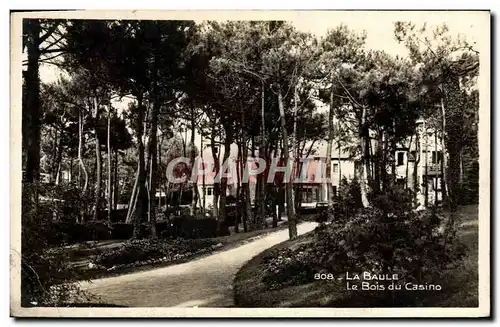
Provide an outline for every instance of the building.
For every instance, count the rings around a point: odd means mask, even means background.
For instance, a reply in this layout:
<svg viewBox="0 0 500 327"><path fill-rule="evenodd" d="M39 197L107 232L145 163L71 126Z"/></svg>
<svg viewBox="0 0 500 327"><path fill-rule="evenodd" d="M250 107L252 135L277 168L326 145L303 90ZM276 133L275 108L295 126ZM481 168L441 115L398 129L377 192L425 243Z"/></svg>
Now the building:
<svg viewBox="0 0 500 327"><path fill-rule="evenodd" d="M408 186L417 191L417 201L422 205L425 203L426 191L429 204L436 204L442 202L442 176L443 155L444 153L441 142L441 133L430 126L423 120L418 120L416 134L401 147L396 152L397 181L406 183L408 177ZM406 173L413 171L414 174ZM408 169L405 168L408 163Z"/></svg>
<svg viewBox="0 0 500 327"><path fill-rule="evenodd" d="M418 120L416 133L397 146L393 157L397 182L417 191L417 200L419 204L424 205L427 192L428 205L438 203L442 200L441 182L442 178L441 164L443 159L440 135L423 120ZM298 164L294 167L306 165L307 173L302 173L301 185L301 203L313 205L318 202L327 201L327 183L323 182L322 178L326 178L326 168L325 164L327 141L322 141L317 144L307 159L307 164ZM206 146L197 158L198 168L204 172L197 179L197 186L200 197L199 205L204 205L206 209L212 207L214 202L214 184L216 175L211 146ZM352 180L356 177L361 178L358 171L359 163L359 158L350 154L344 150L339 150L335 143L332 147L332 155L331 159L332 173L330 181L334 195L336 194L342 179ZM236 195L239 174L241 179L244 174L235 167L231 172L231 165L237 167L238 149L236 145L232 143L228 161L227 195ZM256 178L253 174L248 177L252 203L255 199ZM215 150L219 157L220 166L223 167L224 148L218 146ZM388 173L392 174L392 168L388 166ZM294 176L299 176L302 172L298 171ZM252 169L258 167L253 164Z"/></svg>

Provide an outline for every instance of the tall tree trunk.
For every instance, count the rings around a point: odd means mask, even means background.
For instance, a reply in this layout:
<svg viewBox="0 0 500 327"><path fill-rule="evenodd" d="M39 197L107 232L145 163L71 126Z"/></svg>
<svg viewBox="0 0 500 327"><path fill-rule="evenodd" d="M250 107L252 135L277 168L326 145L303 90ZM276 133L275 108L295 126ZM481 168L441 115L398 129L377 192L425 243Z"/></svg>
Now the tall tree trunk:
<svg viewBox="0 0 500 327"><path fill-rule="evenodd" d="M291 143L292 147L291 151L294 164L293 165L293 172L292 177L295 181L295 178L299 178L298 172L299 170L299 148L297 138L298 140L297 131L297 117L299 96L298 93L298 85L299 84L295 83L294 88L294 99L293 122L292 141ZM296 213L299 212L299 204L300 200L299 189L299 184L294 182L293 187L293 199L295 211Z"/></svg>
<svg viewBox="0 0 500 327"><path fill-rule="evenodd" d="M59 167L57 159L58 159L59 139L58 131L56 127L55 127L51 129L53 130L53 143L51 156L52 162L49 169L49 177L51 182L55 182L58 168Z"/></svg>
<svg viewBox="0 0 500 327"><path fill-rule="evenodd" d="M394 136L391 140L391 152L393 155L393 160L392 159L391 166L392 182L395 182L396 176L396 151L397 147L396 142ZM392 135L396 135L396 133L395 122L393 122L393 127L392 125L393 132L392 130Z"/></svg>
<svg viewBox="0 0 500 327"><path fill-rule="evenodd" d="M277 185L276 181L271 182L273 183L266 183L266 193L268 194L270 201L272 224L273 227L277 227L277 190L276 185ZM276 158L277 156L277 149L276 151L277 146L276 141L271 142L269 145L268 153L269 157L268 163L272 161L272 158Z"/></svg>
<svg viewBox="0 0 500 327"><path fill-rule="evenodd" d="M459 153L459 183L462 185L464 182L464 166L463 153L463 149L461 149Z"/></svg>
<svg viewBox="0 0 500 327"><path fill-rule="evenodd" d="M59 136L57 144L57 152L55 160L56 168L56 174L55 181L56 185L58 185L60 181L60 178L62 161L63 149L64 151L62 144L62 137L63 131L61 130L60 136Z"/></svg>
<svg viewBox="0 0 500 327"><path fill-rule="evenodd" d="M69 173L68 177L70 184L73 180L73 156L70 155Z"/></svg>
<svg viewBox="0 0 500 327"><path fill-rule="evenodd" d="M367 169L368 181L369 189L373 191L374 170L375 172L374 161L376 160L373 160L374 154L372 144L372 140L370 136L367 136L365 143L367 147L366 151L368 154Z"/></svg>
<svg viewBox="0 0 500 327"><path fill-rule="evenodd" d="M454 227L457 205L460 198L459 196L460 188L461 160L460 159L460 144L448 142L448 146L447 151L449 155L448 169L444 168L442 173L448 175L447 183L448 189L448 195L447 199L449 208L451 213L449 221L449 227ZM443 162L444 160L444 152L443 154Z"/></svg>
<svg viewBox="0 0 500 327"><path fill-rule="evenodd" d="M234 232L237 233L239 232L239 220L242 215L241 212L242 212L241 199L241 176L242 170L240 170L240 163L242 159L241 145L239 141L238 143L237 141L238 151L236 162L236 176L237 180L236 189L236 208L234 224Z"/></svg>
<svg viewBox="0 0 500 327"><path fill-rule="evenodd" d="M107 162L108 168L107 197L107 211L108 209L107 216L108 222L111 223L112 198L112 179L111 148L111 112L112 108L110 104L108 107L107 124Z"/></svg>
<svg viewBox="0 0 500 327"><path fill-rule="evenodd" d="M414 135L410 136L410 140L408 149L407 154L406 166L405 175L406 175L405 182L405 188L408 188L409 172L409 156L411 152L411 148L413 140L413 136Z"/></svg>
<svg viewBox="0 0 500 327"><path fill-rule="evenodd" d="M23 137L23 145L26 155L25 181L36 185L39 183L40 173L40 138L41 126L40 93L39 65L40 51L40 34L41 32L40 21L36 19L26 19L23 25L27 38L27 69L24 73L26 90L25 103L23 103L23 123L22 127ZM36 186L31 198L35 204L38 204L38 189Z"/></svg>
<svg viewBox="0 0 500 327"><path fill-rule="evenodd" d="M278 221L282 221L282 217L285 210L284 208L284 204L285 198L284 193L285 193L283 185L280 182L278 185L278 191L277 200L278 198L277 204L278 208L277 219Z"/></svg>
<svg viewBox="0 0 500 327"><path fill-rule="evenodd" d="M114 154L114 167L113 190L113 204L114 210L117 210L117 205L119 201L119 191L118 187L119 183L118 178L118 149L115 149Z"/></svg>
<svg viewBox="0 0 500 327"><path fill-rule="evenodd" d="M183 156L186 157L187 157L187 126L184 132L183 143Z"/></svg>
<svg viewBox="0 0 500 327"><path fill-rule="evenodd" d="M258 221L258 228L266 227L266 192L265 188L266 182L266 176L265 171L259 174L258 193L259 191L259 205L258 205L260 213L259 214L260 218ZM265 83L262 79L261 92L261 120L262 138L259 147L259 157L266 161L266 145L265 120Z"/></svg>
<svg viewBox="0 0 500 327"><path fill-rule="evenodd" d="M136 131L138 146L137 144L138 150L138 196L136 206L136 213L134 221L134 227L133 238L140 238L144 236L140 234L142 225L146 220L148 204L148 197L146 183L147 178L146 174L145 159L145 149L143 137L144 135L144 126L145 108L143 102L143 95L139 94L137 97L138 101L138 111L136 124L137 132Z"/></svg>
<svg viewBox="0 0 500 327"><path fill-rule="evenodd" d="M173 206L173 193L171 189L171 184L169 180L167 180L166 183L166 195L165 193L167 209Z"/></svg>
<svg viewBox="0 0 500 327"><path fill-rule="evenodd" d="M269 187L270 191L272 194L272 227L275 228L278 226L278 216L276 208L277 208L277 189L275 186L275 184L270 184Z"/></svg>
<svg viewBox="0 0 500 327"><path fill-rule="evenodd" d="M89 175L87 171L87 167L86 167L84 162L83 161L83 123L83 115L81 111L79 114L79 125L80 125L78 137L78 161L83 172L83 178L84 180L82 193L86 193L87 191L88 184L89 180Z"/></svg>
<svg viewBox="0 0 500 327"><path fill-rule="evenodd" d="M282 182L278 182L278 221L282 221L282 216L284 212L285 214L285 203L286 199L285 192L284 184ZM279 149L279 155L280 159L283 159L283 140L281 139L280 138L278 147Z"/></svg>
<svg viewBox="0 0 500 327"><path fill-rule="evenodd" d="M372 161L373 165L374 166L372 175L373 177L373 184L372 186L375 193L376 193L380 192L381 188L381 167L382 159L381 161L382 155L383 142L382 139L382 131L379 130L377 133L376 146L376 148L374 156Z"/></svg>
<svg viewBox="0 0 500 327"><path fill-rule="evenodd" d="M448 189L447 191L448 186L446 172L447 167L446 146L446 137L445 139L446 131L446 111L443 97L441 97L441 108L442 124L441 129L442 127L442 132L440 142L441 140L441 146L442 158L441 163L442 185L441 187L442 191L442 198L443 204L448 203Z"/></svg>
<svg viewBox="0 0 500 327"><path fill-rule="evenodd" d="M251 152L252 158L255 158L256 157L255 152L256 151L255 144L255 138L253 134L251 137Z"/></svg>
<svg viewBox="0 0 500 327"><path fill-rule="evenodd" d="M200 203L201 207L201 216L205 218L206 198L206 185L205 175L206 177L205 171L202 177L202 195L203 193L202 203ZM204 172L206 168L205 166L203 152L203 137L200 137L200 157Z"/></svg>
<svg viewBox="0 0 500 327"><path fill-rule="evenodd" d="M61 162L60 160L57 168L57 171L55 181L55 185L59 185L60 181L61 169Z"/></svg>
<svg viewBox="0 0 500 327"><path fill-rule="evenodd" d="M368 155L369 157L368 149L369 151L369 146L367 142L369 142L369 135L367 135L369 132L367 126L365 126L366 122L366 109L367 108L363 107L362 112L362 116L360 126L360 133L359 138L361 143L361 147L362 155L360 166L361 166L361 177L359 181L360 185L362 203L364 207L368 207L369 203L367 195L368 193L368 170L369 162Z"/></svg>
<svg viewBox="0 0 500 327"><path fill-rule="evenodd" d="M256 190L256 204L258 209L258 213L256 219L256 223L254 227L259 229L264 227L266 224L266 192L265 188L266 182L266 176L265 171L258 175L257 179ZM265 147L261 144L259 148L259 157L266 162Z"/></svg>
<svg viewBox="0 0 500 327"><path fill-rule="evenodd" d="M136 191L131 199L131 205L129 210L130 214L129 218L127 218L126 223L130 223L135 216L134 216L136 211L137 203L139 196L139 192L137 189Z"/></svg>
<svg viewBox="0 0 500 327"><path fill-rule="evenodd" d="M253 220L253 214L251 204L251 200L250 185L247 179L243 185L243 190L244 206L245 210L243 222L244 231L246 232L250 229L252 229L248 227L253 227L251 223ZM247 163L248 155L249 155L248 151L248 147L245 141L243 139L242 146L243 156L245 164ZM242 160L241 165L242 172L244 168L244 164ZM248 225L250 221L250 226Z"/></svg>
<svg viewBox="0 0 500 327"><path fill-rule="evenodd" d="M154 183L155 177L154 168L156 160L150 160L149 169L149 174L148 187L149 185L148 194L148 220L150 227L150 238L157 238L156 229L156 214L155 210L156 206L155 199L156 201L156 190ZM156 154L156 149L154 151ZM155 156L155 154L152 155Z"/></svg>
<svg viewBox="0 0 500 327"><path fill-rule="evenodd" d="M427 208L429 204L429 189L428 184L429 186L428 180L429 176L428 175L428 135L426 122L424 121L425 151L425 157L424 155L425 165L424 170L425 176L424 180L425 194L425 199L424 204L425 202L425 207Z"/></svg>
<svg viewBox="0 0 500 327"><path fill-rule="evenodd" d="M163 186L163 173L161 155L161 148L163 143L164 135L162 131L161 133L161 137L159 142L157 142L157 150L156 148L157 154L157 184L159 188L160 194L158 205L158 208L162 209L163 201L163 197L164 193Z"/></svg>
<svg viewBox="0 0 500 327"><path fill-rule="evenodd" d="M220 184L214 177L213 210L213 215L218 221L219 219L219 208L218 208L220 192ZM216 152L215 147L215 129L213 129L211 135L211 147L212 155L214 162L215 175L216 177L219 173L220 167L219 154Z"/></svg>
<svg viewBox="0 0 500 327"><path fill-rule="evenodd" d="M85 164L83 161L83 115L81 111L79 111L78 114L78 168L79 166L78 173L78 186L80 186L81 180L81 173L83 170L84 180L85 180L83 188L82 193L85 193L87 189L88 177L87 168L85 168Z"/></svg>
<svg viewBox="0 0 500 327"><path fill-rule="evenodd" d="M437 167L440 163L441 165L442 159L438 164L439 159L438 152L438 142L437 133L435 133L435 141L434 143L435 147L434 152L435 150L435 156L436 160L435 164ZM436 176L435 190L435 194L434 205L437 205L438 197L438 177L439 175ZM442 189L443 181L443 171L441 171L441 190L444 190ZM443 196L442 199L443 201Z"/></svg>
<svg viewBox="0 0 500 327"><path fill-rule="evenodd" d="M293 239L297 237L297 223L295 215L292 192L292 186L289 181L285 180L286 197L288 222L289 232L289 238ZM283 137L283 155L285 163L288 164L289 157L288 140L288 134L286 126L286 121L284 108L283 97L282 99L281 88L278 91L278 102L280 114L280 118L282 130Z"/></svg>
<svg viewBox="0 0 500 327"><path fill-rule="evenodd" d="M387 189L388 179L388 149L389 147L387 137L385 129L382 133L383 151L382 155L381 172L381 179L382 181L381 190L385 190Z"/></svg>
<svg viewBox="0 0 500 327"><path fill-rule="evenodd" d="M421 146L420 133L418 132L416 133L415 148L415 159L413 167L413 185L412 185L415 197L416 197L417 193L421 191L419 185L418 175L418 171L417 169L419 166L421 159Z"/></svg>
<svg viewBox="0 0 500 327"><path fill-rule="evenodd" d="M183 203L183 198L184 194L183 196L184 188L184 183L180 184L179 196L178 197L177 206L180 207Z"/></svg>
<svg viewBox="0 0 500 327"><path fill-rule="evenodd" d="M242 182L242 193L244 210L242 212L244 233L249 230L249 221L251 225L252 220L253 222L251 203L249 182L247 178L243 184ZM243 160L239 164L239 168L242 173L248 163L248 148L246 140L247 137L246 132L246 119L245 110L242 110L242 134L240 142L240 147L237 152L242 153Z"/></svg>
<svg viewBox="0 0 500 327"><path fill-rule="evenodd" d="M192 145L190 153L190 159L193 171L194 170L198 170L199 167L195 167L195 160L196 156L195 147L195 114L193 109L192 108L191 117L191 143ZM196 214L195 213L198 200L200 197L197 186L197 175L196 173L196 177L193 182L192 187L192 201L191 205L192 215Z"/></svg>
<svg viewBox="0 0 500 327"><path fill-rule="evenodd" d="M93 220L99 219L100 215L101 203L102 171L101 153L99 136L98 134L99 112L98 104L97 103L97 99L94 99L95 119L94 125L95 141L96 168L95 198L94 211Z"/></svg>
<svg viewBox="0 0 500 327"><path fill-rule="evenodd" d="M227 210L226 206L227 202L227 190L228 180L226 176L221 178L220 186L219 209L219 214L222 222L226 222L227 216ZM228 162L230 155L230 147L232 142L232 138L229 129L226 129L226 138L224 144L224 148L223 165ZM221 176L227 172L221 171ZM229 165L226 167L229 168Z"/></svg>
<svg viewBox="0 0 500 327"><path fill-rule="evenodd" d="M326 185L323 186L326 192L326 199L323 199L330 203L331 203L332 175L332 165L331 161L332 153L332 149L334 134L333 122L334 112L334 97L333 82L330 94L330 103L328 117L328 140L326 152Z"/></svg>
<svg viewBox="0 0 500 327"><path fill-rule="evenodd" d="M339 187L342 180L342 168L341 151L341 145L340 136L339 134L338 149L338 156L339 160L338 161L338 169L339 185Z"/></svg>
<svg viewBox="0 0 500 327"><path fill-rule="evenodd" d="M138 190L139 174L139 167L138 165L136 172L133 186L131 195L128 206L128 210L126 218L126 223L129 223L132 219L132 214L135 209L136 202Z"/></svg>
<svg viewBox="0 0 500 327"><path fill-rule="evenodd" d="M157 165L157 140L158 122L158 118L160 107L160 101L157 94L159 92L155 83L154 97L151 118L151 124L149 144L148 152L149 152L150 167L149 186L148 218L150 226L150 238L157 238L156 227L156 209L155 211L156 203L156 196L157 182L156 173L158 168Z"/></svg>

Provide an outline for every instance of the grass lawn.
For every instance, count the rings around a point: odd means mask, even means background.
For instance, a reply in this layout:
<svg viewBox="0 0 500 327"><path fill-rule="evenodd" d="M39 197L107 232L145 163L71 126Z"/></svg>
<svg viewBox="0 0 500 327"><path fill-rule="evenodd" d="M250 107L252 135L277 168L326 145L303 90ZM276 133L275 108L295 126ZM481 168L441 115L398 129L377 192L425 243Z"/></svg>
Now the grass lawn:
<svg viewBox="0 0 500 327"><path fill-rule="evenodd" d="M278 290L270 290L262 281L263 276L262 261L272 250L289 247L293 249L305 243L311 243L314 239L314 231L291 241L287 241L265 251L246 263L238 273L234 281L235 303L237 307L372 307L395 306L386 302L374 292L358 292L346 291L346 280L320 280L302 285L286 287ZM435 278L434 283L442 286L442 291L419 291L405 292L401 298L404 303L405 296L412 300L410 306L433 307L478 307L478 241L477 206L461 206L457 221L459 238L468 248L466 256L452 268L442 272L441 276ZM403 303L397 306L408 306Z"/></svg>

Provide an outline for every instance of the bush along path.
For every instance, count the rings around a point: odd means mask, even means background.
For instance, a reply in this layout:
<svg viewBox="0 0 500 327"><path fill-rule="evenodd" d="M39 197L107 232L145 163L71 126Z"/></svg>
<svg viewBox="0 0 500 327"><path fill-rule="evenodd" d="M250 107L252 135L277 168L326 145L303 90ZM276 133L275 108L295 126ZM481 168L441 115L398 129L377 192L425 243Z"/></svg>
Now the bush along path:
<svg viewBox="0 0 500 327"><path fill-rule="evenodd" d="M477 208L459 207L456 216L460 218L458 227L446 232L442 225L447 225L450 213L439 209L419 211L413 210L412 194L396 189L390 189L372 199L372 208L355 208L340 197L330 213L329 224L321 225L312 233L280 244L263 252L244 265L235 278L235 305L241 307L446 307L478 307L477 250L478 239L477 226Z"/></svg>
<svg viewBox="0 0 500 327"><path fill-rule="evenodd" d="M237 272L243 264L264 250L288 239L288 230L281 230L269 234L246 244L229 250L220 252L192 261L176 265L128 274L119 276L92 280L88 282L82 282L81 289L97 297L104 303L132 307L170 307L174 306L185 307L205 306L210 307L228 307L233 306L233 280ZM304 234L314 229L318 225L313 222L306 222L298 225L298 234Z"/></svg>

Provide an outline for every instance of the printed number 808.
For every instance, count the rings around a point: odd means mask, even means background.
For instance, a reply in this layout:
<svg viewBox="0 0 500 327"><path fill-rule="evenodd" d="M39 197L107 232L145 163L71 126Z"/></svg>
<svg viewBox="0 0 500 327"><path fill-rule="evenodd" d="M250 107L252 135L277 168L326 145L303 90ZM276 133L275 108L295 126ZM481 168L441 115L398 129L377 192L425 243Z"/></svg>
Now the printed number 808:
<svg viewBox="0 0 500 327"><path fill-rule="evenodd" d="M331 273L325 274L327 273L319 274L321 273L318 273L314 274L314 279L317 280L331 280L335 279L334 275Z"/></svg>

